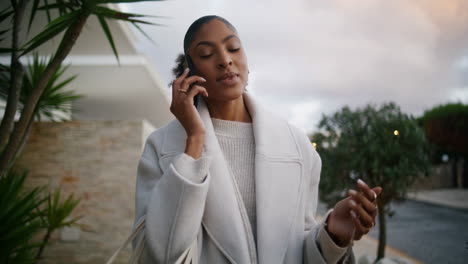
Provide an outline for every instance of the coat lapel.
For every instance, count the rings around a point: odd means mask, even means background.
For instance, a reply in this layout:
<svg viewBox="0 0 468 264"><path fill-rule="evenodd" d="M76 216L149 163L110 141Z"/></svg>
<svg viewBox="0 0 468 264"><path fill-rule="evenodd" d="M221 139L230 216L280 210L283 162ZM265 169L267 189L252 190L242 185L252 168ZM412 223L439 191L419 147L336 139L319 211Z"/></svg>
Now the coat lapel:
<svg viewBox="0 0 468 264"><path fill-rule="evenodd" d="M209 171L211 177L209 190L207 196L205 211L203 218L203 223L207 232L215 243L226 256L227 258L236 263L251 263L250 255L245 227L242 219L239 201L235 189L234 180L230 174L230 170L222 152L215 134L208 108L203 100L199 100L199 104L198 108L201 118L204 123L206 131L205 151L213 158Z"/></svg>
<svg viewBox="0 0 468 264"><path fill-rule="evenodd" d="M253 119L253 125L256 148L255 162L257 223L257 250L259 263L281 263L285 256L293 225L300 202L303 163L299 147L288 124L284 120L280 119L260 108L249 95L245 94L245 102Z"/></svg>

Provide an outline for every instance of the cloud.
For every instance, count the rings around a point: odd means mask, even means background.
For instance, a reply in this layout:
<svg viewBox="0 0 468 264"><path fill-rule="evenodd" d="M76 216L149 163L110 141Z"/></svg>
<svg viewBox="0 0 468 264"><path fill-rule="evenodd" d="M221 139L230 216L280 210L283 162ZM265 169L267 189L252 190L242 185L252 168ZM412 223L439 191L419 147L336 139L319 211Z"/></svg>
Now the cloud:
<svg viewBox="0 0 468 264"><path fill-rule="evenodd" d="M409 1L405 0L309 1L194 1L180 0L152 4L128 5L131 11L172 16L167 28L151 27L144 28L160 43L158 49L142 43L142 50L150 53L162 75L170 82L170 69L178 52L182 51L182 38L190 23L202 15L218 14L227 18L236 26L247 51L251 73L250 87L258 98L292 123L309 131L313 129L321 114L336 111L344 105L358 106L371 102L375 103L394 101L409 113L417 114L434 105L452 100L467 100L466 91L468 71L468 64L459 62L467 55L468 39L468 4L462 0L421 0Z"/></svg>

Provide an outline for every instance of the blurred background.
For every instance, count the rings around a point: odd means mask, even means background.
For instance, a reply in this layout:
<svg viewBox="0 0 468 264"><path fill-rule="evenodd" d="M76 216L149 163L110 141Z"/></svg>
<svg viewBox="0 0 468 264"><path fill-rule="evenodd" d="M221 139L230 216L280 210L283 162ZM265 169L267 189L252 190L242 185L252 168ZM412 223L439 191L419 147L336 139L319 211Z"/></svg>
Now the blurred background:
<svg viewBox="0 0 468 264"><path fill-rule="evenodd" d="M70 0L13 0L0 3L0 101L2 108L0 173L0 263L103 263L124 241L133 226L134 196L137 164L144 143L148 135L174 118L170 112L170 85L177 55L183 52L183 36L192 22L201 16L216 14L229 20L237 29L248 58L250 71L248 90L263 106L305 131L323 160L318 219L361 178L371 185L381 185L386 191L379 201L379 221L370 234L354 244L359 263L372 263L377 260L387 263L465 263L468 255L468 111L468 2L461 0L405 0L383 1L367 0L215 1L172 0L168 1ZM132 252L128 247L116 261L123 264Z"/></svg>

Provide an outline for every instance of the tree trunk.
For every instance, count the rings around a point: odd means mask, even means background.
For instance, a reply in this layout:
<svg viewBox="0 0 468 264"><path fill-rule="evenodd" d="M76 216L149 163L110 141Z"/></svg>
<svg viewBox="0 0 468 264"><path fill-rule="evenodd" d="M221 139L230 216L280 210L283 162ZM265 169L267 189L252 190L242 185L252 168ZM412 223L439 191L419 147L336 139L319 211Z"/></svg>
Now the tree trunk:
<svg viewBox="0 0 468 264"><path fill-rule="evenodd" d="M379 229L379 241L377 253L377 258L375 262L385 257L386 237L386 222L385 209L385 205L379 203L378 205L378 209Z"/></svg>
<svg viewBox="0 0 468 264"><path fill-rule="evenodd" d="M24 134L23 138L21 139L21 143L15 154L11 163L14 164L14 163L18 158L21 154L23 149L26 144L30 134L31 128L34 122L34 118L35 117L31 118L29 123Z"/></svg>
<svg viewBox="0 0 468 264"><path fill-rule="evenodd" d="M458 186L458 157L454 157L451 163L452 175L452 186L453 188L457 188Z"/></svg>
<svg viewBox="0 0 468 264"><path fill-rule="evenodd" d="M463 162L462 177L462 185L464 189L468 188L468 160L465 158L463 158Z"/></svg>
<svg viewBox="0 0 468 264"><path fill-rule="evenodd" d="M46 237L44 237L41 245L37 253L35 258L36 262L40 260L42 254L45 247L48 243L50 238L51 232L50 228L49 230L48 228L45 236Z"/></svg>
<svg viewBox="0 0 468 264"><path fill-rule="evenodd" d="M21 24L28 0L20 0L14 9L14 13L12 35L12 43L11 47L13 50L11 55L10 70L10 85L8 93L6 108L0 125L0 148L3 150L9 139L17 109L17 107L21 92L22 81L24 73L24 69L23 66L19 60L19 53L17 50L20 45L19 34L21 31Z"/></svg>
<svg viewBox="0 0 468 264"><path fill-rule="evenodd" d="M14 156L17 151L26 132L28 124L33 116L36 105L46 86L55 71L61 64L71 50L82 30L90 13L88 10L83 10L77 18L66 31L62 39L58 49L53 58L49 63L40 78L37 85L33 90L26 102L19 121L15 125L9 141L5 149L0 158L0 176L4 175L9 168L11 167Z"/></svg>

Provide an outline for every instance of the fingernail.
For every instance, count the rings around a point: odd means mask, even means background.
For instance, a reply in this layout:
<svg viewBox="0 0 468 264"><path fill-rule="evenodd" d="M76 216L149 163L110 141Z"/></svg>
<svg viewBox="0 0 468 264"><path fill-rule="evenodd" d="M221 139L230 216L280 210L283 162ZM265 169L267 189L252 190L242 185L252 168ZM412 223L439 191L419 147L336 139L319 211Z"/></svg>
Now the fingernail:
<svg viewBox="0 0 468 264"><path fill-rule="evenodd" d="M354 200L350 200L350 204L354 207L357 205L355 201Z"/></svg>
<svg viewBox="0 0 468 264"><path fill-rule="evenodd" d="M352 195L357 195L357 191L353 190L349 190L349 193Z"/></svg>
<svg viewBox="0 0 468 264"><path fill-rule="evenodd" d="M350 213L353 218L357 218L357 217L354 211L350 211Z"/></svg>
<svg viewBox="0 0 468 264"><path fill-rule="evenodd" d="M357 182L363 185L367 185L366 184L363 180L359 179L358 180Z"/></svg>
<svg viewBox="0 0 468 264"><path fill-rule="evenodd" d="M189 70L189 68L185 68L184 72L188 72Z"/></svg>
<svg viewBox="0 0 468 264"><path fill-rule="evenodd" d="M206 82L206 79L202 77L201 78L202 80Z"/></svg>

